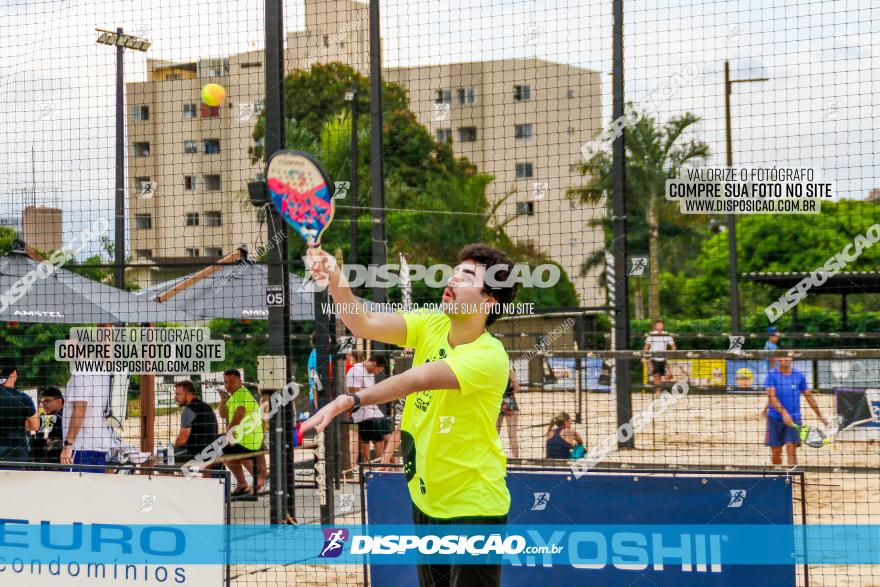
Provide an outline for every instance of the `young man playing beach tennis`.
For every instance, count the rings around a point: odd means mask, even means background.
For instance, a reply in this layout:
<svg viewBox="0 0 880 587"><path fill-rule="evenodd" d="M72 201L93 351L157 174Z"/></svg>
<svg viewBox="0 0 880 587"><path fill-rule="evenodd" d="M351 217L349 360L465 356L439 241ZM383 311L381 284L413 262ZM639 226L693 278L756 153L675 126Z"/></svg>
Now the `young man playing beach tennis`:
<svg viewBox="0 0 880 587"><path fill-rule="evenodd" d="M413 368L352 395L339 396L302 425L302 431L312 428L323 430L334 418L358 405L382 404L406 397L401 429L401 449L405 475L412 501L413 522L418 525L447 524L505 524L511 500L506 484L506 460L495 426L508 376L509 358L500 341L485 331L500 315L500 304L510 303L515 296L516 285L504 285L515 265L503 252L481 244L466 245L458 254L458 263L442 297L443 311L389 314L368 312L353 295L332 258L318 249L312 252L312 277L320 281L326 280L340 317L353 335L415 349ZM501 565L418 565L420 585L488 586L500 584Z"/></svg>

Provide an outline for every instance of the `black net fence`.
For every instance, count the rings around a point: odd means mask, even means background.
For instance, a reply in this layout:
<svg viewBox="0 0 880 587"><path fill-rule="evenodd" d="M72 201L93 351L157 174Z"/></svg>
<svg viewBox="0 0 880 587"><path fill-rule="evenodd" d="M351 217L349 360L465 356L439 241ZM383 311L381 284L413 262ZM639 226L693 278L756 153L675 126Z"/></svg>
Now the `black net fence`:
<svg viewBox="0 0 880 587"><path fill-rule="evenodd" d="M262 532L265 525L354 525L370 519L363 472L403 468L404 401L341 416L326 431L298 436L295 427L335 398L415 367L413 349L378 342L382 332L358 327L343 304L374 302L376 314L439 305L467 244L486 243L514 261L517 291L489 331L510 356L508 385L492 418L508 466L569 471L572 453L594 469L658 471L717 470L775 474L798 466L793 505L797 524L878 524L880 317L876 241L880 239L880 170L876 161L878 56L870 41L880 15L871 3L805 1L748 6L734 2L659 3L490 1L477 3L365 2L351 0L134 2L4 1L0 13L0 313L0 461L144 470L126 477L135 495L138 478L161 478L160 465L202 478L209 466L226 471L222 495L205 485L205 515L156 518L162 523L215 523ZM353 297L330 297L310 280L301 226L288 226L285 204L271 200L267 161L279 148L306 152L321 164L327 189L311 194L336 211L320 242L344 269ZM363 584L369 568L311 562L231 565L227 579L235 585ZM879 582L877 566L813 566L797 569L796 584L867 585ZM117 517L121 523L138 523L140 497ZM623 23L622 42L615 53L614 21Z"/></svg>

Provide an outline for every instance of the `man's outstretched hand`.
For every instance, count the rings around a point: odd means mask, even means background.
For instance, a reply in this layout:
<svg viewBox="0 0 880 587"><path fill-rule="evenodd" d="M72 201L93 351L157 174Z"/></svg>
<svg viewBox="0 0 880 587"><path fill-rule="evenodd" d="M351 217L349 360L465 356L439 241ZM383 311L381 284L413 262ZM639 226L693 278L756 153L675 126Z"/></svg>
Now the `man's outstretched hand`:
<svg viewBox="0 0 880 587"><path fill-rule="evenodd" d="M322 408L310 418L303 423L300 428L301 433L305 433L308 430L313 428L319 432L323 431L332 421L339 414L346 412L352 408L354 402L350 401L350 396L344 395L338 397Z"/></svg>

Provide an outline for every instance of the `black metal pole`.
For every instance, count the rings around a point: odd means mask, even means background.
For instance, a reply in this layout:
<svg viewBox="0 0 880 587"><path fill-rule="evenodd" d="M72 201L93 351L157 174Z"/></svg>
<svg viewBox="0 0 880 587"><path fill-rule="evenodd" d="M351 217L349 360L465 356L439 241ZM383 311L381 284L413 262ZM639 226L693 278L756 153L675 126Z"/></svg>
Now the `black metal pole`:
<svg viewBox="0 0 880 587"><path fill-rule="evenodd" d="M615 335L619 351L628 349L629 343L627 262L627 216L625 173L625 130L614 140L612 150L612 164L613 228L614 240L612 246L616 270L615 275L616 302L614 310L616 314L615 327ZM612 82L613 96L612 117L614 121L623 120L625 116L623 22L623 0L613 0L613 47ZM629 368L629 359L616 359L615 364L616 371L617 421L619 426L629 423L632 417L632 401ZM618 437L618 446L631 448L635 445L632 436L621 442Z"/></svg>
<svg viewBox="0 0 880 587"><path fill-rule="evenodd" d="M740 312L738 290L738 274L736 240L736 216L730 213L727 217L727 222L729 253L729 290L732 333L740 333ZM728 168L733 166L732 123L731 116L731 103L732 83L730 77L730 65L728 60L724 62L724 81L726 136L726 163Z"/></svg>
<svg viewBox="0 0 880 587"><path fill-rule="evenodd" d="M116 131L115 152L116 164L115 187L115 236L114 253L115 257L114 278L115 286L120 289L124 289L125 239L125 155L124 132L124 46L117 40L116 53ZM121 41L123 34L123 27L117 27L117 39Z"/></svg>
<svg viewBox="0 0 880 587"><path fill-rule="evenodd" d="M379 0L370 0L369 8L370 50L370 105L371 127L371 178L372 234L372 264L378 266L386 263L385 222L384 203L384 174L383 141L381 55L380 20ZM387 291L381 287L373 287L373 300L378 303L387 301ZM380 351L384 350L384 345L376 343L373 347Z"/></svg>
<svg viewBox="0 0 880 587"><path fill-rule="evenodd" d="M350 154L351 162L350 187L350 249L349 262L355 265L358 261L358 229L357 222L359 214L358 205L359 175L358 163L359 159L358 140L359 95L357 81L353 87L352 96L352 128Z"/></svg>
<svg viewBox="0 0 880 587"><path fill-rule="evenodd" d="M318 377L318 401L319 407L323 407L332 401L335 395L331 386L330 372L333 366L330 355L330 316L324 312L326 305L329 301L329 291L325 289L314 294L314 307L316 342L316 366ZM333 436L333 427L328 427L324 432L324 473L317 490L324 492L324 503L320 505L320 518L322 524L332 524L334 488L332 474L335 467L334 461L337 457L335 453L337 449Z"/></svg>
<svg viewBox="0 0 880 587"><path fill-rule="evenodd" d="M265 0L266 35L265 51L266 71L265 79L266 93L265 104L266 112L266 162L276 152L284 148L284 103L283 0ZM268 344L269 355L286 357L286 380L289 381L291 372L290 317L287 226L273 206L267 206L268 243L278 243L268 251L268 286L284 286L284 306L269 306ZM293 488L290 482L292 478L292 462L290 409L281 409L270 421L270 460L272 475L270 509L271 523L280 524L288 520L288 516L295 519L295 508Z"/></svg>

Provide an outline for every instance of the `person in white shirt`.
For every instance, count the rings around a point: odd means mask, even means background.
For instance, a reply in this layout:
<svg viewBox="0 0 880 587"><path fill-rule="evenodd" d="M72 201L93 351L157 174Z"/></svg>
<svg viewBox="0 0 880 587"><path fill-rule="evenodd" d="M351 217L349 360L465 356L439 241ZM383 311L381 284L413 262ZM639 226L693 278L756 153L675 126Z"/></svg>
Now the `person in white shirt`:
<svg viewBox="0 0 880 587"><path fill-rule="evenodd" d="M106 465L108 453L115 443L114 431L107 421L106 416L111 395L113 376L109 374L93 374L73 373L65 390L65 407L63 417L63 430L65 434L60 460L62 464L85 465ZM96 469L82 469L86 472L102 472Z"/></svg>
<svg viewBox="0 0 880 587"><path fill-rule="evenodd" d="M361 406L351 412L352 420L358 425L358 431L361 462L369 462L370 442L374 444L377 455L381 457L384 452L386 431L384 414L378 406L374 404ZM353 394L361 390L374 386L374 378L367 361L360 361L352 367L346 375L346 388L349 394ZM356 455L353 464L358 461Z"/></svg>
<svg viewBox="0 0 880 587"><path fill-rule="evenodd" d="M654 330L647 335L645 339L644 351L653 352L672 350L676 350L676 346L672 336L664 330L664 324L662 320L656 320L654 323ZM666 372L667 361L665 357L651 357L650 362L654 386L654 396L657 397L661 394L661 385Z"/></svg>

